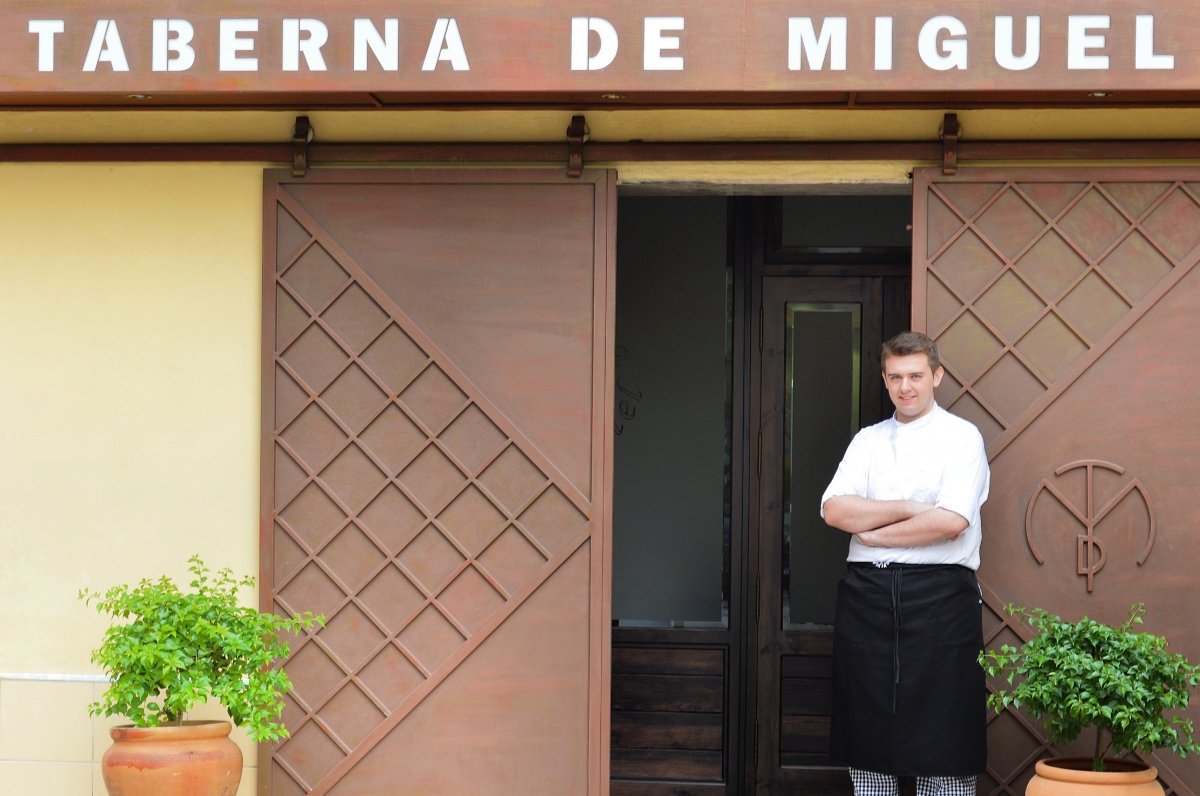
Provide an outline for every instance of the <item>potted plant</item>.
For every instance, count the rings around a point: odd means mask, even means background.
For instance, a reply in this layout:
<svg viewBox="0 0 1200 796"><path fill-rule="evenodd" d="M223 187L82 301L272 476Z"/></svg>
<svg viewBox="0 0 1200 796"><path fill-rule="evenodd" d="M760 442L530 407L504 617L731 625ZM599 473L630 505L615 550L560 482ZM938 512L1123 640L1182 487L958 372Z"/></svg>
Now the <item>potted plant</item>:
<svg viewBox="0 0 1200 796"><path fill-rule="evenodd" d="M987 700L996 713L1010 707L1023 709L1043 723L1053 744L1071 744L1089 727L1094 735L1092 756L1084 758L1055 758L1037 762L1037 774L1028 786L1027 794L1079 793L1088 782L1107 787L1122 781L1134 788L1127 793L1163 793L1154 768L1127 756L1166 748L1182 757L1200 752L1192 721L1178 711L1186 710L1192 691L1200 682L1200 667L1189 663L1185 656L1169 651L1164 637L1133 630L1134 625L1143 623L1145 604L1134 604L1125 623L1114 627L1085 617L1073 623L1040 609L1006 608L1010 615L1021 616L1037 633L1019 648L1005 644L997 650L981 652L979 660L989 677L1003 676L1012 689L994 691Z"/></svg>
<svg viewBox="0 0 1200 796"><path fill-rule="evenodd" d="M168 577L111 587L103 593L85 588L78 597L119 622L110 626L90 659L103 668L111 683L100 700L89 707L92 715L123 716L133 723L111 728L114 745L103 755L102 775L111 796L235 795L242 770L241 750L229 739L230 721L184 721L190 709L212 698L222 703L233 723L244 728L255 742L275 740L289 735L281 720L283 695L292 687L285 671L271 665L291 652L279 634L302 632L325 620L308 612L287 618L238 604L238 592L255 584L253 576L236 577L228 567L214 573L194 554L189 560L191 591L184 592Z"/></svg>

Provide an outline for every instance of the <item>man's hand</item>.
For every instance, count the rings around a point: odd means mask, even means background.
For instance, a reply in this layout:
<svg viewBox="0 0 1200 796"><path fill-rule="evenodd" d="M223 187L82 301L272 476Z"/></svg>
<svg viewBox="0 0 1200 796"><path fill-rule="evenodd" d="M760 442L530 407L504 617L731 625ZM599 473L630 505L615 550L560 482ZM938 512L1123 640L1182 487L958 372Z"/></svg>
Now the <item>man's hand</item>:
<svg viewBox="0 0 1200 796"><path fill-rule="evenodd" d="M904 520L885 526L857 534L856 538L863 544L873 547L918 547L950 540L958 537L968 526L967 519L949 510L930 506L929 510Z"/></svg>

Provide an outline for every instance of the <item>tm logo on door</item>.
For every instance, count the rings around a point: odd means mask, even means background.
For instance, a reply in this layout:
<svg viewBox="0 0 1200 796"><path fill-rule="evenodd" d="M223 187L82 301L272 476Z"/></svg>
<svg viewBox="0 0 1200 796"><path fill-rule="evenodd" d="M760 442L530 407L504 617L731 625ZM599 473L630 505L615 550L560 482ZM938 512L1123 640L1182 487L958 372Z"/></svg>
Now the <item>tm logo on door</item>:
<svg viewBox="0 0 1200 796"><path fill-rule="evenodd" d="M1111 528L1123 528L1130 534L1144 535L1145 541L1135 561L1139 565L1143 565L1152 551L1156 532L1155 513L1145 488L1137 478L1125 478L1125 469L1114 463L1097 459L1084 459L1065 464L1055 469L1055 479L1043 478L1027 507L1025 527L1028 548L1039 565L1045 565L1046 559L1036 543L1036 537L1060 533L1072 524L1083 531L1076 534L1076 574L1086 578L1088 592L1094 592L1096 575L1103 569L1107 561L1106 542L1097 533L1098 527L1118 510L1128 510L1127 501L1135 491L1144 506L1144 511L1132 515L1140 519L1141 528L1124 520L1110 524ZM1040 512L1035 519L1035 509L1044 493L1049 493L1050 498L1070 519L1063 522L1049 522Z"/></svg>

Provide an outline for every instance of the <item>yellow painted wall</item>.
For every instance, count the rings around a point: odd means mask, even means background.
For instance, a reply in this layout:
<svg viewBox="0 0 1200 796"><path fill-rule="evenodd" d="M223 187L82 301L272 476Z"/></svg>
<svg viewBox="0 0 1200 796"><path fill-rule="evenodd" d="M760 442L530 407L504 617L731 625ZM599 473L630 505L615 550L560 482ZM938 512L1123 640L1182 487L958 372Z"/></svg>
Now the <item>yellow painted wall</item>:
<svg viewBox="0 0 1200 796"><path fill-rule="evenodd" d="M257 521L261 232L261 168L253 165L11 165L0 167L0 467L0 590L6 610L0 614L0 671L87 672L86 649L104 624L75 599L76 590L165 573L184 574L188 553L199 552L213 564L257 573Z"/></svg>
<svg viewBox="0 0 1200 796"><path fill-rule="evenodd" d="M76 591L165 574L182 576L189 553L198 552L212 565L257 573L260 287L262 166L255 165L187 164L151 165L0 165L0 605L0 791L64 796L91 793L99 756L107 746L105 720L90 720L85 707L101 686L85 678L98 672L87 660L103 631L105 620L76 600ZM242 740L252 766L255 750Z"/></svg>

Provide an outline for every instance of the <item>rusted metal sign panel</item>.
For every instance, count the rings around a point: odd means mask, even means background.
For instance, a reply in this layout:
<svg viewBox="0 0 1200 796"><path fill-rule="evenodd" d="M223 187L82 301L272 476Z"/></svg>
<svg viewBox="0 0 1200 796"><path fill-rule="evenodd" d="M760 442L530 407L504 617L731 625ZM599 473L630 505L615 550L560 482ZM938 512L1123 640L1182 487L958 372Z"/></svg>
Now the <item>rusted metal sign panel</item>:
<svg viewBox="0 0 1200 796"><path fill-rule="evenodd" d="M465 4L443 0L314 2L310 0L265 0L256 3L123 0L97 4L21 0L0 6L0 87L7 94L311 92L366 92L384 94L548 94L668 92L699 96L758 92L1067 91L1192 90L1200 88L1200 48L1192 32L1200 28L1200 5L1182 0L1152 0L1135 6L1090 0L1068 0L1048 6L1039 0L989 0L977 3L884 0L736 1L669 0L658 4L613 0L534 3L518 0Z"/></svg>

